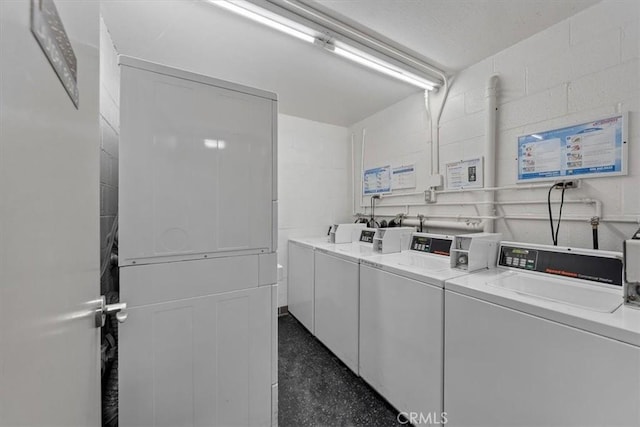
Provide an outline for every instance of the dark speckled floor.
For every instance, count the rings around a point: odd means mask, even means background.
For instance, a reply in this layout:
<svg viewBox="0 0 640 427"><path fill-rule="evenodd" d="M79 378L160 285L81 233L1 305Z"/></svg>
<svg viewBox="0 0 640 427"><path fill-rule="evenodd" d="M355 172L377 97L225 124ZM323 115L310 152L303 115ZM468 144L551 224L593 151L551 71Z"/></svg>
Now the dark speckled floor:
<svg viewBox="0 0 640 427"><path fill-rule="evenodd" d="M364 426L369 427L402 425L397 421L397 412L360 378L354 374L324 346L317 340L291 315L279 316L279 360L278 365L279 379L279 427L327 426Z"/></svg>

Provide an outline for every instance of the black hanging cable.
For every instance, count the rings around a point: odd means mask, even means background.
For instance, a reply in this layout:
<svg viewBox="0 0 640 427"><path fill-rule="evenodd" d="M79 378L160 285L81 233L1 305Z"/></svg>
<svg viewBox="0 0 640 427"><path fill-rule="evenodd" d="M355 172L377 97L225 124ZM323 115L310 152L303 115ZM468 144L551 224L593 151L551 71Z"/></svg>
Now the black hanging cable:
<svg viewBox="0 0 640 427"><path fill-rule="evenodd" d="M370 200L371 204L371 216L369 224L370 229L371 228L377 228L381 225L375 220L375 204L374 199L378 199L381 197L378 195L373 195Z"/></svg>
<svg viewBox="0 0 640 427"><path fill-rule="evenodd" d="M593 245L593 249L597 250L598 248L599 250L598 235L598 227L600 218L596 216L595 216L591 218L592 233Z"/></svg>
<svg viewBox="0 0 640 427"><path fill-rule="evenodd" d="M548 203L548 208L549 220L550 224L552 241L555 246L556 244L554 230L552 211L551 204L551 193L553 190L559 184L554 184L549 188L547 201Z"/></svg>
<svg viewBox="0 0 640 427"><path fill-rule="evenodd" d="M558 242L558 236L561 220L563 206L564 202L564 198L566 187L566 185L562 185L561 201L560 205L558 221L556 228L555 234L554 245L557 246Z"/></svg>

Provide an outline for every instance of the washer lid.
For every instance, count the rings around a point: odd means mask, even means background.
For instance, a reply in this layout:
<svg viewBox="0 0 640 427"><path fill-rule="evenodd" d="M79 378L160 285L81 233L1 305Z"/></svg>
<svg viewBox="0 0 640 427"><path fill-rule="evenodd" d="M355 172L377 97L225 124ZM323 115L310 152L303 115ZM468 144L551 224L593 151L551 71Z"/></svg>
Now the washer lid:
<svg viewBox="0 0 640 427"><path fill-rule="evenodd" d="M605 313L613 313L622 303L620 292L612 289L603 289L598 287L576 283L554 278L544 278L536 276L512 272L494 280L486 282L487 285L509 290L517 293L545 300L557 302L588 310Z"/></svg>
<svg viewBox="0 0 640 427"><path fill-rule="evenodd" d="M366 265L386 271L435 286L443 287L445 280L467 274L469 274L465 271L450 268L450 261L449 257L431 254L424 254L412 251L404 251L402 252L365 258L361 260L361 264Z"/></svg>
<svg viewBox="0 0 640 427"><path fill-rule="evenodd" d="M622 305L622 289L614 289L605 285L585 284L578 290L579 284L575 279L554 277L550 275L542 275L532 272L519 272L500 267L453 278L445 282L445 304L447 300L446 293L452 292L473 298L479 301L493 304L590 332L605 337L640 346L640 310ZM565 288L572 294L564 294L554 288ZM597 298L602 298L602 304L593 301ZM613 304L618 307L609 312ZM574 292L581 296L572 297ZM582 290L597 292L592 294Z"/></svg>

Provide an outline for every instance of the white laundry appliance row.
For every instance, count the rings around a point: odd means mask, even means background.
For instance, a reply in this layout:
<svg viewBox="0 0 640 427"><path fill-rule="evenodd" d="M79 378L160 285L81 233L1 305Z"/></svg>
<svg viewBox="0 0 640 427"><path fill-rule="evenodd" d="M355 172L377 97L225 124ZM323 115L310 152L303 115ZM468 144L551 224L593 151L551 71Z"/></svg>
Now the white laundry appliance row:
<svg viewBox="0 0 640 427"><path fill-rule="evenodd" d="M315 246L309 259L315 269L309 282L314 288L316 313L316 336L396 408L400 412L451 425L506 425L640 425L640 310L622 305L622 259L619 253L497 241L495 235L478 234L454 237L413 232L409 246L399 253L356 257L352 255L349 273L337 266L338 253L348 246L363 251L362 244ZM342 288L339 283L355 283L355 262L359 264L358 338L356 345L354 329L343 335L341 345L336 347L331 341L338 335L335 329L318 334L319 318L345 309L335 301L354 300L353 287ZM332 299L318 298L329 281L333 284ZM332 270L334 280L323 277L322 270ZM349 357L339 353L337 348L350 348ZM342 273L349 279L338 279ZM357 370L353 368L357 354Z"/></svg>

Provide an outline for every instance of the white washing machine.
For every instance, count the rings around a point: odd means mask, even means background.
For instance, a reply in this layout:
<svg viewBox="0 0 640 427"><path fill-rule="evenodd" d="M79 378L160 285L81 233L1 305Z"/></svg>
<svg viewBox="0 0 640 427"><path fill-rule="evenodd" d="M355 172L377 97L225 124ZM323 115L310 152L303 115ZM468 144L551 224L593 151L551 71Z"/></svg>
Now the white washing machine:
<svg viewBox="0 0 640 427"><path fill-rule="evenodd" d="M622 262L620 253L547 246L501 242L497 268L451 279L445 283L445 325L444 406L450 426L640 426L640 311L622 305Z"/></svg>
<svg viewBox="0 0 640 427"><path fill-rule="evenodd" d="M287 297L288 311L306 328L314 335L314 251L316 247L332 245L328 242L328 236L320 237L290 239L288 243L288 254Z"/></svg>
<svg viewBox="0 0 640 427"><path fill-rule="evenodd" d="M287 289L288 311L313 334L315 335L314 295L315 291L314 276L315 267L314 252L316 248L329 246L335 243L350 243L359 236L359 231L367 225L359 223L348 223L346 224L334 224L330 229L329 235L321 237L293 238L288 241L288 268Z"/></svg>
<svg viewBox="0 0 640 427"><path fill-rule="evenodd" d="M443 347L443 285L445 280L468 273L451 268L449 254L453 236L422 233L413 233L409 249L398 253L362 259L360 267L360 338L359 375L392 404L398 411L422 413L426 417L431 413L432 420L442 422L440 416L443 406L442 397Z"/></svg>
<svg viewBox="0 0 640 427"><path fill-rule="evenodd" d="M359 262L363 259L376 255L373 245L375 236L383 233L374 229L362 229L357 240L351 243L337 244L315 248L315 335L326 346L354 372L358 374L359 301L360 287ZM405 241L408 246L409 238L414 229L410 227L385 229L384 242L387 246L400 248Z"/></svg>

